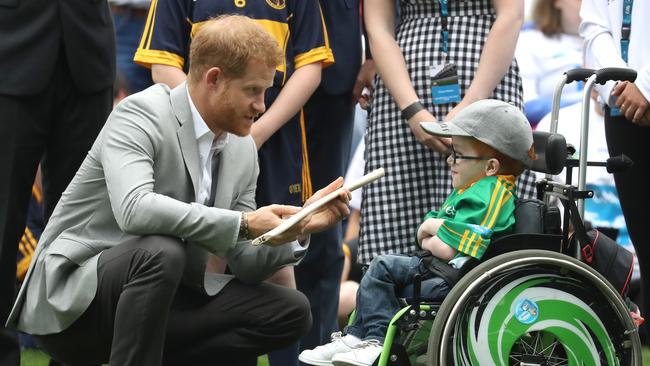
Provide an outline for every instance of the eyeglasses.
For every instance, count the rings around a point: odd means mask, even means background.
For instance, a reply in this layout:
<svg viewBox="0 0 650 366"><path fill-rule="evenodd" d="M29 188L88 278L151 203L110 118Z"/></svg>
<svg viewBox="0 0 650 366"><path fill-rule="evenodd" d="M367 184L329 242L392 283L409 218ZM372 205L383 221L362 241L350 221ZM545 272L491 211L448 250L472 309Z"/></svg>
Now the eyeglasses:
<svg viewBox="0 0 650 366"><path fill-rule="evenodd" d="M457 164L457 160L461 159L468 160L488 160L492 158L488 157L470 156L457 154L454 148L452 144L450 147L450 153L449 157L451 157L453 165Z"/></svg>

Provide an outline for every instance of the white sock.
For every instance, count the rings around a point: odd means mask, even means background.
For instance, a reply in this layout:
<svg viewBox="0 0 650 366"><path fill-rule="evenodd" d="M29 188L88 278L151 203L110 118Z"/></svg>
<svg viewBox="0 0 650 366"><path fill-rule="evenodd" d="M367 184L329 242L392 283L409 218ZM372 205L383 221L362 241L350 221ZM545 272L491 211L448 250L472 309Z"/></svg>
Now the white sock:
<svg viewBox="0 0 650 366"><path fill-rule="evenodd" d="M361 339L355 336L350 334L346 334L343 338L344 343L349 346L352 347L356 345L362 341Z"/></svg>

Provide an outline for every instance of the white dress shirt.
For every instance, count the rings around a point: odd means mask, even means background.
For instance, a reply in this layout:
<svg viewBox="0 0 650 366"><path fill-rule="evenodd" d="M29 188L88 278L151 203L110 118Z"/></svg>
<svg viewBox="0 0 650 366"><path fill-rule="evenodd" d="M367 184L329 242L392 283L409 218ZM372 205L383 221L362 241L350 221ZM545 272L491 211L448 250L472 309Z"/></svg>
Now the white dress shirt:
<svg viewBox="0 0 650 366"><path fill-rule="evenodd" d="M192 116L198 148L200 166L199 167L200 174L198 191L196 195L196 202L205 204L210 196L212 181L212 158L214 154L217 154L223 150L228 142L229 134L223 131L219 136L215 136L213 132L208 127L196 108L186 87Z"/></svg>
<svg viewBox="0 0 650 366"><path fill-rule="evenodd" d="M650 36L650 0L634 0L631 16L631 30L627 66L621 56L621 47L620 43L623 14L623 0L582 0L580 15L582 19L580 34L585 40L585 59L587 67L597 69L605 67L628 67L637 71L638 75L635 83L646 99L650 101L650 39L646 38ZM596 86L603 102L609 103L609 97L615 82L608 82L605 86Z"/></svg>

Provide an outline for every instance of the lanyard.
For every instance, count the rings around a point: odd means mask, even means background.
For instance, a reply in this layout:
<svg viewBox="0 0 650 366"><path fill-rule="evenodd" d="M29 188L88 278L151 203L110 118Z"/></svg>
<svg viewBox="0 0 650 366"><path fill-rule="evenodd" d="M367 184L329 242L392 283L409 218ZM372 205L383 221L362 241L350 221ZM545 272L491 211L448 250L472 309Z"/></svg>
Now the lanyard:
<svg viewBox="0 0 650 366"><path fill-rule="evenodd" d="M621 55L623 60L627 63L628 61L628 57L629 41L631 30L631 17L633 4L633 0L623 0L623 17L621 33Z"/></svg>
<svg viewBox="0 0 650 366"><path fill-rule="evenodd" d="M449 37L448 24L448 0L439 0L441 11L441 22L442 28L441 32L442 38L442 49L445 54L449 53L448 52L448 41ZM631 0L625 0L628 1L633 1Z"/></svg>

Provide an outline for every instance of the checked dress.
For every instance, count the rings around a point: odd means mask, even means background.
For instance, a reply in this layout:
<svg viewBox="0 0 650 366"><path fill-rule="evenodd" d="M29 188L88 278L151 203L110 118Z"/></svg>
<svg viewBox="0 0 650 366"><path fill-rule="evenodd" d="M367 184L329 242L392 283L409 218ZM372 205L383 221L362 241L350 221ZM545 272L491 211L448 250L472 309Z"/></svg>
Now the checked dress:
<svg viewBox="0 0 650 366"><path fill-rule="evenodd" d="M406 121L402 119L399 109L382 80L378 76L366 134L365 173L381 167L386 169L386 176L364 188L362 199L362 215L359 250L359 263L368 263L379 254L400 253L410 253L418 249L415 239L415 233L424 215L431 210L438 210L452 190L450 171L444 155L429 149L415 139ZM430 66L453 62L457 67L462 98L468 88L478 67L482 49L492 25L497 17L490 0L448 0L449 54L442 51L441 16L439 0L400 0L400 21L396 31L396 40L403 53L410 77L416 92L425 106L438 120L442 120L455 104L433 104L429 72ZM490 97L512 103L522 109L522 87L517 64L513 57L511 66ZM535 196L534 176L530 171L526 171L518 178L518 198L530 198Z"/></svg>

